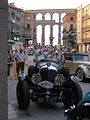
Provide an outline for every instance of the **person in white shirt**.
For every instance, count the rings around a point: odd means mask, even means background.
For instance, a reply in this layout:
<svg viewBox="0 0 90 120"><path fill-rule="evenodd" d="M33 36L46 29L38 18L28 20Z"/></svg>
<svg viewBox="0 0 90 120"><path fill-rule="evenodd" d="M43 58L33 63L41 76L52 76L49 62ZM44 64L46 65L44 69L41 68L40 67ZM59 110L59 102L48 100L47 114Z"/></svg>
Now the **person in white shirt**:
<svg viewBox="0 0 90 120"><path fill-rule="evenodd" d="M38 60L38 54L39 56L38 51L38 49L36 47L35 52L35 62L39 61Z"/></svg>
<svg viewBox="0 0 90 120"><path fill-rule="evenodd" d="M26 57L25 54L24 55L22 48L21 50L20 48L19 53L18 52L15 59L16 61L16 67L17 77L20 73L21 72L19 71L24 72L24 69Z"/></svg>

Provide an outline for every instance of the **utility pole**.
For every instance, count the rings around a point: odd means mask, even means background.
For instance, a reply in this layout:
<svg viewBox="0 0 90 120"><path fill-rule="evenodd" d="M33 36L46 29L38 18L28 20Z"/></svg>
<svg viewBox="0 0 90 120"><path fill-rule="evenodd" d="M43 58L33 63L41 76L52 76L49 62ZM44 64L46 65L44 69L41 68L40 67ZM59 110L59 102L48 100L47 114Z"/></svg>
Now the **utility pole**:
<svg viewBox="0 0 90 120"><path fill-rule="evenodd" d="M6 53L7 47L7 29L8 13L8 5L7 0L0 0L0 120L8 120L8 103L7 90L8 92L7 87L7 51Z"/></svg>

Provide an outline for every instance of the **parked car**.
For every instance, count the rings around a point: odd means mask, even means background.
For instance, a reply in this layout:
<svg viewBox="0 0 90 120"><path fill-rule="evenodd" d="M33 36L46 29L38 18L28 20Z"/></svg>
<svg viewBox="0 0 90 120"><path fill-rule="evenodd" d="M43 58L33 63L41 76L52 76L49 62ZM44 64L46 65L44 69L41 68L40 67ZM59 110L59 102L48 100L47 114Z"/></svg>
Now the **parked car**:
<svg viewBox="0 0 90 120"><path fill-rule="evenodd" d="M37 62L36 62L35 66L31 65L32 66L29 66L27 75L26 76L23 72L18 78L18 81L16 89L17 100L19 107L22 110L26 110L28 107L31 99L33 102L46 103L52 103L63 102L66 108L68 108L73 104L77 105L76 104L82 99L82 90L78 82L75 81L79 78L72 76L71 78L69 71L70 70L66 67L64 67L63 61L54 61L42 59Z"/></svg>
<svg viewBox="0 0 90 120"><path fill-rule="evenodd" d="M71 74L74 74L80 78L79 80L82 81L86 79L84 78L89 78L90 80L90 64L89 55L87 54L83 54L85 53L81 54L83 53L70 53L68 54L64 54L65 62L65 66L68 66L71 72Z"/></svg>

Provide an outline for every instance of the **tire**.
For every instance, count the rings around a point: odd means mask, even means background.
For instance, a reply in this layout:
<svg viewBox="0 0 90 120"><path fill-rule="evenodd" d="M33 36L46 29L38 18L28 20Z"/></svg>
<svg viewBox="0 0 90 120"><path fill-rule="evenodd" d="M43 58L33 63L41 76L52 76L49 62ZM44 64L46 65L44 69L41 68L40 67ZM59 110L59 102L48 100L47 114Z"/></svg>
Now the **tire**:
<svg viewBox="0 0 90 120"><path fill-rule="evenodd" d="M35 72L35 68L34 65L30 65L32 66L29 66L28 71L28 77L30 77L30 79Z"/></svg>
<svg viewBox="0 0 90 120"><path fill-rule="evenodd" d="M82 69L80 68L76 70L76 76L80 78L79 80L82 81L84 81L85 77L85 75Z"/></svg>
<svg viewBox="0 0 90 120"><path fill-rule="evenodd" d="M77 115L71 114L73 115L67 115L67 120L84 120L84 118Z"/></svg>
<svg viewBox="0 0 90 120"><path fill-rule="evenodd" d="M61 71L60 69L60 74L62 74L65 78L65 80L69 78L70 78L70 71L68 67L62 67Z"/></svg>
<svg viewBox="0 0 90 120"><path fill-rule="evenodd" d="M71 80L67 80L63 85L64 90L63 91L62 95L62 99L66 109L70 108L70 106L75 105L77 105L82 98L83 97L82 90L80 86L77 82Z"/></svg>
<svg viewBox="0 0 90 120"><path fill-rule="evenodd" d="M29 89L28 85L26 81L20 81L17 83L16 92L17 100L19 107L19 109L23 110L27 110L28 107L30 102L30 96Z"/></svg>
<svg viewBox="0 0 90 120"><path fill-rule="evenodd" d="M67 116L67 120L77 120L71 117L72 116Z"/></svg>

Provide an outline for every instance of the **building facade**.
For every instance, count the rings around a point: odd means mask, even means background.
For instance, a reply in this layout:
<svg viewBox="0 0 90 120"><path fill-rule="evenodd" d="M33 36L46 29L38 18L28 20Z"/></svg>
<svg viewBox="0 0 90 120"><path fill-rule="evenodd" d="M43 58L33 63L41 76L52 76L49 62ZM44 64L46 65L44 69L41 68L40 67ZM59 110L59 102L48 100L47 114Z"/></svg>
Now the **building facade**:
<svg viewBox="0 0 90 120"><path fill-rule="evenodd" d="M49 9L33 10L25 10L25 11L22 9L15 7L14 3L10 3L8 6L8 16L9 14L8 21L8 39L10 39L16 41L24 42L27 47L28 45L28 41L31 40L33 41L34 45L37 44L37 36L38 38L37 31L39 29L37 29L40 25L41 29L41 35L40 33L41 39L41 45L45 45L45 42L46 38L45 38L47 34L46 28L48 25L49 29L49 35L47 40L49 44L53 45L53 42L55 42L57 38L57 44L61 44L61 28L62 24L61 19L61 15L64 13L68 14L70 13L72 14L71 21L72 24L70 26L71 30L72 30L71 37L73 36L74 38L74 31L73 33L74 23L74 17L73 13L75 13L76 9ZM54 30L56 26L57 28L57 37L56 39L56 35L54 35ZM54 19L55 13L58 17L58 22ZM41 15L41 19L38 20L37 17L39 15ZM74 43L70 39L69 42L70 45ZM47 14L49 15L49 19L46 19Z"/></svg>
<svg viewBox="0 0 90 120"><path fill-rule="evenodd" d="M74 13L70 13L66 14L63 18L63 45L66 47L72 48L71 49L76 47L76 22L77 14L75 11Z"/></svg>
<svg viewBox="0 0 90 120"><path fill-rule="evenodd" d="M89 4L83 8L81 7L83 6L78 7L77 12L77 47L79 52L90 52L90 4Z"/></svg>
<svg viewBox="0 0 90 120"><path fill-rule="evenodd" d="M48 38L47 40L49 44L53 45L53 44L56 40L56 38L55 40L56 35L54 35L54 27L56 26L58 30L57 32L57 44L61 44L61 28L62 24L61 19L61 15L64 13L72 13L76 11L76 9L43 9L39 10L32 10L34 11L29 10L26 12L30 12L34 13L35 23L35 27L34 25L35 30L35 34L34 38L35 36L34 43L37 43L37 35L38 37L37 32L38 25L39 26L41 26L41 36L40 34L41 38L41 45L45 45L46 38L45 38L47 34L47 32L45 32L46 30L47 25L49 28L49 32L48 30L49 34ZM58 21L54 18L55 13L57 15ZM37 16L40 15L40 19L37 19ZM48 14L48 18L47 20L47 16Z"/></svg>
<svg viewBox="0 0 90 120"><path fill-rule="evenodd" d="M82 11L83 13L82 8L82 4L81 6L77 8L77 51L82 52L82 45L83 47L82 42L82 13L83 15Z"/></svg>
<svg viewBox="0 0 90 120"><path fill-rule="evenodd" d="M9 39L16 41L22 41L23 37L23 34L24 30L22 26L23 26L24 22L24 11L21 9L16 7L14 3L10 3L8 6L8 40L11 40Z"/></svg>
<svg viewBox="0 0 90 120"><path fill-rule="evenodd" d="M31 41L32 41L34 45L34 43L36 34L35 23L36 22L35 15L33 11L24 11L24 16L25 14L24 18L25 16L24 20L25 24L25 43L27 47L30 40Z"/></svg>
<svg viewBox="0 0 90 120"><path fill-rule="evenodd" d="M88 50L90 47L90 4L86 6L83 8L82 24L82 38L83 48L83 52L88 52Z"/></svg>

